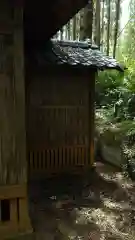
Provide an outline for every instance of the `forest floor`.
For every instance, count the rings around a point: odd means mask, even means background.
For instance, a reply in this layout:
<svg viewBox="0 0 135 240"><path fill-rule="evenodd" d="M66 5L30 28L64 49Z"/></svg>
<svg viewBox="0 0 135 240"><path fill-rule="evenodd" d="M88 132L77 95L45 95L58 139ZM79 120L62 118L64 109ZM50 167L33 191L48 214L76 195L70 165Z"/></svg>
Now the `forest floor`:
<svg viewBox="0 0 135 240"><path fill-rule="evenodd" d="M131 240L135 240L135 186L133 182L127 178L120 172L114 168L103 164L97 163L96 172L92 173L88 180L80 177L73 178L67 176L60 179L56 179L48 182L34 182L30 186L30 215L32 220L32 224L34 228L34 234L24 239L49 240L66 240L71 239L75 240L79 239L90 240Z"/></svg>

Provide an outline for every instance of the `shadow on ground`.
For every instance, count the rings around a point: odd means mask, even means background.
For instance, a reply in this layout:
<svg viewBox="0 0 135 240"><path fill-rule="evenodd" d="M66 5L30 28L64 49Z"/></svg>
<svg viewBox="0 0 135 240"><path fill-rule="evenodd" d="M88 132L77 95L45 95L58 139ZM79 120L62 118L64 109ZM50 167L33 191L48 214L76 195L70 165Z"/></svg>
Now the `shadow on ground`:
<svg viewBox="0 0 135 240"><path fill-rule="evenodd" d="M123 175L119 172L112 170L107 171L107 167L103 168L97 166L97 171L93 171L88 177L79 176L65 175L43 181L31 181L29 187L29 196L30 216L35 233L36 239L62 240L73 239L88 239L95 240L104 239L108 240L119 239L133 239L132 236L135 235L134 214L134 210L132 198L130 193L133 192L134 187L127 183L127 180L123 179Z"/></svg>

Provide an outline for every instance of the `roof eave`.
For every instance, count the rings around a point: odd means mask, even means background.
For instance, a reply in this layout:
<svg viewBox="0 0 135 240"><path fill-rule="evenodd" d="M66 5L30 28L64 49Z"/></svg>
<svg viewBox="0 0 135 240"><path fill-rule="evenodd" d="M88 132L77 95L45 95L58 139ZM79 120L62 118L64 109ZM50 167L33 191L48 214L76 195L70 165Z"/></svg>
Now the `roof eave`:
<svg viewBox="0 0 135 240"><path fill-rule="evenodd" d="M88 1L89 0L53 0L49 2L49 1L40 0L36 1L31 0L27 0L25 4L24 13L24 14L25 36L26 40L31 42L32 45L32 43L41 42L39 43L44 42L49 39L71 19L79 10L87 5Z"/></svg>

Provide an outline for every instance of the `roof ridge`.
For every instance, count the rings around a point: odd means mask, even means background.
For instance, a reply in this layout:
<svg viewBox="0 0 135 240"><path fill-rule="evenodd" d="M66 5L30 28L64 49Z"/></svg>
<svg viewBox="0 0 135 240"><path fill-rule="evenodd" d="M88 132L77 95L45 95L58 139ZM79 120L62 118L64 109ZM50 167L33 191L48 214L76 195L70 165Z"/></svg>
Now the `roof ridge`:
<svg viewBox="0 0 135 240"><path fill-rule="evenodd" d="M70 47L68 46L75 48L90 49L96 50L97 49L98 51L98 46L96 45L92 45L89 39L86 40L86 41L70 40L65 40L51 39L52 43L57 44L64 47Z"/></svg>

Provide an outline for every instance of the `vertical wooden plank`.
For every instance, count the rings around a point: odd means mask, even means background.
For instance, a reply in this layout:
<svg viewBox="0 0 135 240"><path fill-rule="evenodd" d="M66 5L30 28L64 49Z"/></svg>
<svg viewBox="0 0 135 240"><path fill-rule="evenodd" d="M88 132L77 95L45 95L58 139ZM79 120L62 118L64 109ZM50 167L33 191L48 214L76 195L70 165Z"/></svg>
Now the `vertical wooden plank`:
<svg viewBox="0 0 135 240"><path fill-rule="evenodd" d="M37 171L37 166L38 168L37 163L37 151L34 151L34 171Z"/></svg>
<svg viewBox="0 0 135 240"><path fill-rule="evenodd" d="M47 157L46 162L47 160L46 165L46 167L49 172L50 170L50 151L51 150L47 149Z"/></svg>
<svg viewBox="0 0 135 240"><path fill-rule="evenodd" d="M37 172L40 168L40 160L39 162L40 156L40 151L36 149L34 151L34 159L35 157L34 161L35 165L35 169Z"/></svg>
<svg viewBox="0 0 135 240"><path fill-rule="evenodd" d="M0 224L2 219L1 218L1 199L0 202Z"/></svg>
<svg viewBox="0 0 135 240"><path fill-rule="evenodd" d="M77 162L78 160L78 148L76 146L74 149L75 153L74 154L74 158L75 162L73 163L75 166L79 163Z"/></svg>
<svg viewBox="0 0 135 240"><path fill-rule="evenodd" d="M90 132L92 132L91 137L91 165L95 164L94 163L94 142L95 128L95 78L97 74L97 70L94 74L93 72L94 77L93 75L93 79L92 90L93 88L92 95L92 101L91 99L92 103L92 115L91 113L92 117L92 122L91 127L92 131Z"/></svg>
<svg viewBox="0 0 135 240"><path fill-rule="evenodd" d="M94 140L95 139L91 140L90 147L90 160L91 158L90 163L92 166L94 163Z"/></svg>
<svg viewBox="0 0 135 240"><path fill-rule="evenodd" d="M80 165L81 164L81 160L82 154L81 155L82 150L81 152L81 147L79 147L78 150L78 164Z"/></svg>
<svg viewBox="0 0 135 240"><path fill-rule="evenodd" d="M1 168L0 174L0 182L3 183L2 176L2 172L1 171L3 171L3 155L2 142L2 136L0 136L0 170ZM1 200L0 203L1 205Z"/></svg>
<svg viewBox="0 0 135 240"><path fill-rule="evenodd" d="M31 173L34 169L34 155L33 151L31 151L31 155L30 168Z"/></svg>
<svg viewBox="0 0 135 240"><path fill-rule="evenodd" d="M43 166L43 170L46 170L47 166L47 162L46 164L47 159L46 154L47 156L46 151L47 150L42 150L42 156Z"/></svg>
<svg viewBox="0 0 135 240"><path fill-rule="evenodd" d="M40 150L40 163L41 171L43 171L44 170L43 165L44 167L43 158L43 152L44 151Z"/></svg>
<svg viewBox="0 0 135 240"><path fill-rule="evenodd" d="M63 151L63 155L61 165L65 167L67 166L66 162L65 159L66 161L65 156L65 146L63 146L62 151Z"/></svg>
<svg viewBox="0 0 135 240"><path fill-rule="evenodd" d="M1 119L0 124L1 144L1 148L0 169L0 184L7 184L7 182L11 182L16 180L17 173L14 171L15 167L14 158L10 157L14 155L11 154L12 149L11 136L16 133L14 133L14 113L13 104L11 80L12 78L12 70L11 72L13 62L12 59L12 55L10 51L11 51L13 45L12 36L12 30L11 33L3 34L2 32L0 35L0 121ZM4 10L3 15L4 15L7 8L6 9L2 9ZM0 18L0 25L2 24L1 19L1 15ZM0 11L1 13L1 8Z"/></svg>
<svg viewBox="0 0 135 240"><path fill-rule="evenodd" d="M64 164L62 164L62 170L66 164L67 167L69 164L67 157L67 146L65 144L64 149Z"/></svg>
<svg viewBox="0 0 135 240"><path fill-rule="evenodd" d="M49 166L50 172L52 168L52 164L51 153L51 149L47 150L49 151ZM52 112L53 114L53 111Z"/></svg>
<svg viewBox="0 0 135 240"><path fill-rule="evenodd" d="M56 149L54 147L53 152L54 164L54 168L56 171L57 166L56 161Z"/></svg>
<svg viewBox="0 0 135 240"><path fill-rule="evenodd" d="M23 9L20 7L16 7L15 5L14 10L14 21L15 25L14 32L14 61L14 72L15 86L16 102L15 129L14 129L16 136L16 141L17 145L18 157L15 162L18 176L18 181L21 183L26 183L27 181L27 172L26 151L26 141L25 114L25 91L24 70L24 59L23 38Z"/></svg>
<svg viewBox="0 0 135 240"><path fill-rule="evenodd" d="M55 164L56 168L56 171L59 171L61 166L62 156L60 158L60 152L61 154L60 150L61 149L57 147L55 150L55 155L56 153L55 158L55 162L56 166Z"/></svg>
<svg viewBox="0 0 135 240"><path fill-rule="evenodd" d="M88 141L88 150L87 155L88 153L88 165L93 165L94 161L94 158L93 151L91 152L92 149L91 146L94 146L94 129L95 131L94 125L95 109L94 107L95 103L95 76L96 72L93 72L93 74L91 74L91 79L90 81L88 76L89 90L89 95L88 112L89 112L88 115L89 123L88 121L89 126L88 135L89 136Z"/></svg>
<svg viewBox="0 0 135 240"><path fill-rule="evenodd" d="M28 231L29 228L29 232L31 230L31 226L30 219L29 220L27 209L28 211L27 199L25 198L21 198L23 199L19 199L19 227L21 231Z"/></svg>
<svg viewBox="0 0 135 240"><path fill-rule="evenodd" d="M35 168L35 153L36 152L32 151L33 156L32 157L32 169L34 172Z"/></svg>
<svg viewBox="0 0 135 240"><path fill-rule="evenodd" d="M85 147L82 147L81 152L81 164L83 165L85 162L86 161L85 156Z"/></svg>
<svg viewBox="0 0 135 240"><path fill-rule="evenodd" d="M72 147L68 146L68 161L71 166L72 161L71 160L71 148Z"/></svg>
<svg viewBox="0 0 135 240"><path fill-rule="evenodd" d="M37 150L35 151L36 159L36 171L40 170L39 169L39 151Z"/></svg>
<svg viewBox="0 0 135 240"><path fill-rule="evenodd" d="M37 171L40 171L40 150L38 150L36 151L37 161Z"/></svg>
<svg viewBox="0 0 135 240"><path fill-rule="evenodd" d="M32 160L32 169L34 172L35 168L35 151L32 151L33 155Z"/></svg>
<svg viewBox="0 0 135 240"><path fill-rule="evenodd" d="M53 171L55 169L54 162L54 150L52 149L50 150L51 154L51 167Z"/></svg>
<svg viewBox="0 0 135 240"><path fill-rule="evenodd" d="M29 153L29 168L30 172L33 171L33 152L31 150Z"/></svg>
<svg viewBox="0 0 135 240"><path fill-rule="evenodd" d="M71 156L70 154L71 158L71 164L70 162L71 168L74 164L74 147L71 146L70 152Z"/></svg>
<svg viewBox="0 0 135 240"><path fill-rule="evenodd" d="M42 171L42 167L41 158L41 151L40 150L36 151L38 152L38 171Z"/></svg>
<svg viewBox="0 0 135 240"><path fill-rule="evenodd" d="M71 164L70 161L70 157L69 150L70 152L70 147L67 147L67 153L66 151L67 157L66 156L67 160L67 164L70 165Z"/></svg>
<svg viewBox="0 0 135 240"><path fill-rule="evenodd" d="M11 224L13 224L17 229L18 221L18 214L17 203L17 199L10 199L10 218Z"/></svg>
<svg viewBox="0 0 135 240"><path fill-rule="evenodd" d="M55 149L53 149L53 159L54 171L56 171L56 166L55 153Z"/></svg>
<svg viewBox="0 0 135 240"><path fill-rule="evenodd" d="M40 150L40 163L41 171L43 171L44 170L43 165L43 152L44 151Z"/></svg>
<svg viewBox="0 0 135 240"><path fill-rule="evenodd" d="M62 165L62 157L63 159L62 153L62 149L63 148L59 147L59 160L58 160Z"/></svg>

